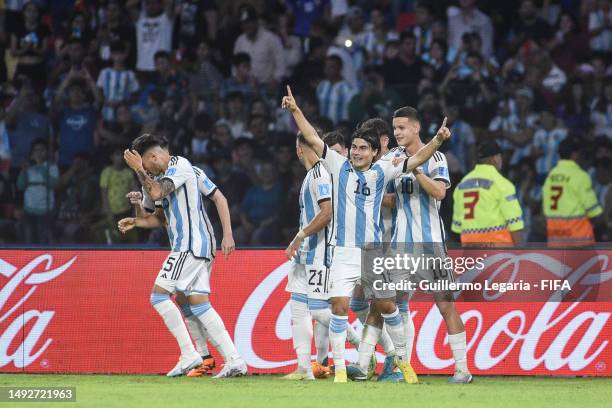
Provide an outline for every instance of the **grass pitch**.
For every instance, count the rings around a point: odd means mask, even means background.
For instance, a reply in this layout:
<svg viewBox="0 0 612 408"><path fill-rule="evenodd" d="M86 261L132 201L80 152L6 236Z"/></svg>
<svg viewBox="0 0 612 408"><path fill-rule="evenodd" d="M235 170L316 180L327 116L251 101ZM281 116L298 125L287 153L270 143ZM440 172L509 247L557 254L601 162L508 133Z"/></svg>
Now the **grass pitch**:
<svg viewBox="0 0 612 408"><path fill-rule="evenodd" d="M0 403L0 406L49 407L53 406L78 407L103 407L107 408L124 407L207 407L290 408L327 406L332 407L367 407L371 408L402 407L450 407L454 408L495 407L529 408L534 407L612 407L612 378L546 378L524 377L475 377L475 383L468 385L448 385L446 376L419 376L421 384L415 385L371 382L360 383L334 384L331 379L312 382L297 382L283 381L277 376L250 376L236 379L216 380L209 377L192 379L186 377L171 379L161 376L101 375L56 375L0 374L0 387L76 386L77 403L28 403L24 404Z"/></svg>

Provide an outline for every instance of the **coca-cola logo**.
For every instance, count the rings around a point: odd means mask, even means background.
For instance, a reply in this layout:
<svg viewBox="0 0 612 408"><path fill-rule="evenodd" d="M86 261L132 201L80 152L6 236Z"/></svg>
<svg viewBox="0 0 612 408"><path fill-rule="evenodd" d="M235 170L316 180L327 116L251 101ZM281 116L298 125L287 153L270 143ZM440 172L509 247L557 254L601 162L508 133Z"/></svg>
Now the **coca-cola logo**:
<svg viewBox="0 0 612 408"><path fill-rule="evenodd" d="M580 310L581 302L559 303L558 298L561 294L554 291L547 302L515 304L510 310L493 320L486 317L482 303L462 303L474 307L461 313L462 319L471 330L467 332L469 356L477 370L488 370L502 363L511 353L517 359L520 370L531 371L543 366L546 370L553 371L565 368L578 372L593 363L600 365L595 359L600 356L608 346L610 333L606 329L611 313L602 311ZM263 355L255 351L253 333L261 316L276 317L275 332L267 341L278 342L291 341L289 302L275 302L271 297L279 288L290 268L287 261L268 274L251 293L241 309L236 323L234 336L237 348L247 363L252 367L264 369L273 369L295 364L296 359L272 360L278 355ZM572 284L595 285L612 279L612 272L608 270L608 255L596 255L576 267L572 267L553 257L539 253L525 253L517 254L501 252L489 258L485 269L466 272L466 278L473 279L499 279L500 272L506 268L512 268L512 272L507 279L511 282L519 277L521 263L526 261L536 264L558 277L566 279ZM432 303L417 330L415 345L416 354L421 364L428 369L437 370L452 367L454 359L441 357L442 349L436 339L439 333L446 333L446 328L437 307ZM483 300L495 300L498 294L482 293ZM350 360L355 358L355 350L348 348L346 357ZM591 273L595 264L599 265L601 273ZM358 330L361 326L357 320L354 324ZM417 311L412 311L413 319L417 317ZM446 347L449 340L445 337L443 343Z"/></svg>
<svg viewBox="0 0 612 408"><path fill-rule="evenodd" d="M52 342L53 338L45 338L45 330L56 313L52 310L45 310L27 309L26 301L38 290L39 286L54 279L66 271L77 260L76 256L60 266L52 267L53 261L52 255L47 254L36 257L20 269L0 258L0 275L7 279L3 284L0 293L0 368L12 363L18 368L27 367L45 352ZM19 287L25 287L23 296L18 291ZM33 349L39 342L43 342L37 349ZM15 341L21 341L15 349Z"/></svg>

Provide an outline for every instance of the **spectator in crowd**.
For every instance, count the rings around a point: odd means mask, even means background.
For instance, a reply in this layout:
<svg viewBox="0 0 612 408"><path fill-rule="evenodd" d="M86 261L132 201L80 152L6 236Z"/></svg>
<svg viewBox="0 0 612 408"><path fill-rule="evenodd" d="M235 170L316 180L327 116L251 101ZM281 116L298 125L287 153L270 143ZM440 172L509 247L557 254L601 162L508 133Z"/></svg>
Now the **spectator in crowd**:
<svg viewBox="0 0 612 408"><path fill-rule="evenodd" d="M526 41L534 41L541 44L545 40L549 38L551 34L551 28L547 22L538 16L538 10L534 0L521 0L518 12L518 19L510 31L509 36L509 45L511 50L515 51Z"/></svg>
<svg viewBox="0 0 612 408"><path fill-rule="evenodd" d="M460 10L455 12L454 15L449 15L448 22L448 43L456 49L460 49L463 34L467 32L475 32L479 33L482 40L482 48L480 52L487 57L493 54L493 48L494 30L490 18L476 7L476 0L459 0Z"/></svg>
<svg viewBox="0 0 612 408"><path fill-rule="evenodd" d="M76 153L84 153L94 156L94 134L97 122L97 113L103 100L100 92L95 83L88 73L73 70L66 77L60 86L54 101L53 112L59 123L59 161L60 168L66 168L71 165ZM91 95L91 101L85 93L87 89Z"/></svg>
<svg viewBox="0 0 612 408"><path fill-rule="evenodd" d="M453 172L453 169L459 175L464 175L475 165L476 153L476 139L474 133L470 124L461 119L460 114L460 108L457 104L451 103L446 105L445 109L447 120L447 126L451 131L453 137L450 141L446 154L449 165L449 171Z"/></svg>
<svg viewBox="0 0 612 408"><path fill-rule="evenodd" d="M278 215L282 208L284 195L281 184L278 180L278 174L273 164L268 162L261 165L260 175L258 175L259 183L248 190L242 202L240 216L241 225L235 234L237 243L256 245L268 245L276 242L280 235L280 227Z"/></svg>
<svg viewBox="0 0 612 408"><path fill-rule="evenodd" d="M32 88L24 84L19 91L16 98L6 111L5 121L9 137L11 164L10 178L15 180L19 171L29 156L33 141L37 139L41 139L46 140L48 145L51 145L52 133L51 123L47 116L39 112L40 106L40 98L37 92Z"/></svg>
<svg viewBox="0 0 612 408"><path fill-rule="evenodd" d="M244 135L246 128L245 118L246 116L246 110L244 96L241 92L233 92L228 95L226 99L224 119L225 121L230 127L232 134L236 139Z"/></svg>
<svg viewBox="0 0 612 408"><path fill-rule="evenodd" d="M590 49L597 52L608 52L612 51L612 10L609 0L596 0L597 4L596 8L590 12L588 19L588 27L590 39Z"/></svg>
<svg viewBox="0 0 612 408"><path fill-rule="evenodd" d="M558 151L560 143L568 137L568 130L558 121L553 112L549 111L543 111L540 116L540 126L536 127L534 134L532 149L532 153L533 157L537 158L536 165L536 174L539 182L543 183L548 173L557 163L559 159L559 155Z"/></svg>
<svg viewBox="0 0 612 408"><path fill-rule="evenodd" d="M91 241L88 231L96 219L97 205L99 201L99 186L98 179L95 174L92 159L85 153L77 153L74 157L68 170L63 173L57 183L56 189L61 195L57 219L55 225L57 235L61 244L87 243Z"/></svg>
<svg viewBox="0 0 612 408"><path fill-rule="evenodd" d="M203 40L197 47L194 64L190 64L187 79L190 86L191 93L197 97L209 98L211 93L217 91L220 87L224 79L218 68L213 61L210 42Z"/></svg>
<svg viewBox="0 0 612 408"><path fill-rule="evenodd" d="M94 137L96 149L100 152L103 157L109 157L113 150L128 147L136 134L137 136L140 132L140 127L134 123L131 110L128 103L121 103L116 108L116 121L110 122L99 121Z"/></svg>
<svg viewBox="0 0 612 408"><path fill-rule="evenodd" d="M348 119L348 107L350 102L356 91L342 76L342 60L337 56L333 55L327 57L325 61L324 71L325 79L318 84L317 89L317 94L320 111L320 115L328 118L335 123Z"/></svg>
<svg viewBox="0 0 612 408"><path fill-rule="evenodd" d="M104 105L102 109L102 118L109 122L115 120L115 110L119 104L133 100L136 93L139 89L139 84L133 71L126 68L125 63L127 56L125 45L120 42L112 44L110 48L112 64L112 66L101 70L97 82L97 86L101 89L104 100Z"/></svg>
<svg viewBox="0 0 612 408"><path fill-rule="evenodd" d="M388 83L395 86L403 85L401 92L404 97L404 102L413 106L417 104L417 97L416 86L420 81L422 77L422 61L416 53L416 38L412 32L404 32L401 34L397 56L386 60L382 67L382 71L385 78Z"/></svg>
<svg viewBox="0 0 612 408"><path fill-rule="evenodd" d="M586 56L588 37L585 33L581 31L573 15L567 12L562 12L559 17L556 29L556 31L549 41L547 48L550 49L551 55L555 63L566 73L570 73L574 71L577 61L584 59Z"/></svg>
<svg viewBox="0 0 612 408"><path fill-rule="evenodd" d="M115 149L112 153L110 157L111 164L106 167L101 171L99 183L102 206L103 217L101 227L105 234L106 241L117 242L132 242L137 237L135 233L127 235L119 234L115 227L120 219L127 217L132 216L132 210L130 202L126 199L126 195L137 188L134 178L134 173L127 167L123 158L123 149Z"/></svg>
<svg viewBox="0 0 612 408"><path fill-rule="evenodd" d="M363 40L363 46L367 54L367 60L369 64L377 65L381 65L383 61L384 52L387 42L398 40L399 36L395 31L388 27L388 24L383 9L376 6L370 10L371 26L365 33Z"/></svg>
<svg viewBox="0 0 612 408"><path fill-rule="evenodd" d="M45 57L48 50L48 40L51 34L47 26L41 22L41 15L38 3L31 1L23 5L22 14L22 18L17 20L22 24L17 25L15 31L11 33L10 43L11 49L11 56L17 60L15 76L18 79L31 81L37 91L42 91L46 85L47 72L46 67Z"/></svg>
<svg viewBox="0 0 612 408"><path fill-rule="evenodd" d="M610 140L612 139L612 81L608 80L599 95L595 97L590 106L590 119L594 126L593 132L595 136L603 136Z"/></svg>
<svg viewBox="0 0 612 408"><path fill-rule="evenodd" d="M566 85L562 93L562 99L559 104L558 115L563 121L569 131L578 133L586 131L590 128L590 112L586 93L583 82L580 78L577 77L570 80Z"/></svg>
<svg viewBox="0 0 612 408"><path fill-rule="evenodd" d="M252 74L259 83L271 86L278 84L285 75L285 66L283 46L279 37L260 25L258 19L255 9L250 6L246 5L239 10L239 17L243 32L237 39L234 46L234 54L242 52L246 53L251 57L252 70Z"/></svg>
<svg viewBox="0 0 612 408"><path fill-rule="evenodd" d="M355 95L351 100L349 106L349 119L354 123L358 123L372 117L391 118L394 110L401 104L401 97L391 88L386 86L385 79L379 68L371 67L364 71L365 77L364 84L360 92Z"/></svg>
<svg viewBox="0 0 612 408"><path fill-rule="evenodd" d="M44 139L36 139L32 144L29 159L24 162L18 177L17 184L19 190L24 192L24 202L22 224L23 242L37 244L49 244L53 242L51 234L52 214L55 208L55 201L54 188L59 176L58 166L49 160L52 156L48 151L48 141Z"/></svg>
<svg viewBox="0 0 612 408"><path fill-rule="evenodd" d="M174 0L143 0L143 9L139 10L140 1L136 1L132 0L127 2L131 14L135 24L137 47L137 62L136 69L148 78L155 70L155 62L154 58L157 52L162 51L170 52L172 49L172 38L174 19Z"/></svg>
<svg viewBox="0 0 612 408"><path fill-rule="evenodd" d="M433 12L431 5L424 1L418 2L415 7L415 23L412 30L416 39L416 53L421 56L429 51L433 42L432 33L432 25L434 21Z"/></svg>
<svg viewBox="0 0 612 408"><path fill-rule="evenodd" d="M97 55L104 65L109 65L112 63L111 58L111 45L115 43L122 43L127 57L125 62L127 67L134 68L136 61L136 51L135 53L136 36L135 29L126 12L123 2L116 0L109 0L104 11L104 17L99 23L97 35L94 41Z"/></svg>
<svg viewBox="0 0 612 408"><path fill-rule="evenodd" d="M232 58L232 74L230 78L226 79L223 83L223 90L222 95L226 96L234 92L239 92L246 96L248 100L254 97L256 93L256 83L254 78L251 74L251 59L248 53L243 52L235 54Z"/></svg>
<svg viewBox="0 0 612 408"><path fill-rule="evenodd" d="M193 164L202 168L206 160L209 153L211 140L212 120L208 114L202 112L195 117L193 121L194 136L191 141L190 152L190 159Z"/></svg>

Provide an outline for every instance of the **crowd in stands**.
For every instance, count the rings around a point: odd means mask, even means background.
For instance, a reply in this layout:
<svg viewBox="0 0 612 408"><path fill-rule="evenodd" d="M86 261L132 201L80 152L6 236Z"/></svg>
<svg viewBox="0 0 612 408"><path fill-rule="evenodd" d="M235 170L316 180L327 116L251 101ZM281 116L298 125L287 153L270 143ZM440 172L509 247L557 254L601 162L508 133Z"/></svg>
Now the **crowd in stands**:
<svg viewBox="0 0 612 408"><path fill-rule="evenodd" d="M340 130L348 144L354 126L367 118L380 117L390 121L394 110L407 104L419 109L423 141L430 140L446 115L453 137L443 147L455 183L475 165L477 141L495 137L504 151L504 173L515 183L526 221L525 239L545 242L546 227L541 212L541 186L549 170L558 162L558 144L566 138L576 138L582 147L580 165L591 173L594 187L604 211L604 222L596 229L598 240L611 241L612 211L612 64L612 9L610 0L506 0L502 1L452 0L173 0L46 0L34 1L4 0L0 18L0 141L0 244L50 245L144 243L166 245L164 231L140 231L122 235L116 229L117 220L133 213L126 194L140 187L123 160L123 151L143 131L167 136L172 154L184 156L207 173L229 200L237 245L279 246L288 243L297 229L299 209L297 198L305 171L295 156L295 125L290 114L279 107L286 84L290 84L306 117L324 131ZM441 208L449 232L451 198L449 193Z"/></svg>

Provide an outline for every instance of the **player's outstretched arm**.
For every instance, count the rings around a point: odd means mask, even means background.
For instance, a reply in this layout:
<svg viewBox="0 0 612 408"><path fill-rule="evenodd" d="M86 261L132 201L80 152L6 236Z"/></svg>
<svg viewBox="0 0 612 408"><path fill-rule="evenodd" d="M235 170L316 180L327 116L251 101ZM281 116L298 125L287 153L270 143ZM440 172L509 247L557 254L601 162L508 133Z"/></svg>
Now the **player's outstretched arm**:
<svg viewBox="0 0 612 408"><path fill-rule="evenodd" d="M156 209L155 213L149 216L145 217L129 217L121 219L118 223L118 228L120 232L124 234L129 231L136 227L140 228L149 229L153 229L165 226L165 217L162 209Z"/></svg>
<svg viewBox="0 0 612 408"><path fill-rule="evenodd" d="M305 228L299 231L286 249L285 253L288 259L292 259L295 255L301 244L304 239L309 236L317 233L326 227L332 219L332 211L331 200L320 202L319 204L320 212L315 217Z"/></svg>
<svg viewBox="0 0 612 408"><path fill-rule="evenodd" d="M290 86L287 84L287 96L283 97L281 104L282 108L288 109L291 112L298 127L304 136L308 145L314 150L318 157L322 157L324 148L324 144L314 128L305 117L294 99Z"/></svg>
<svg viewBox="0 0 612 408"><path fill-rule="evenodd" d="M446 184L441 181L432 179L417 169L413 170L413 172L418 183L428 195L434 198L439 201L443 200L446 196Z"/></svg>
<svg viewBox="0 0 612 408"><path fill-rule="evenodd" d="M425 162L435 153L445 140L449 139L451 135L450 130L446 126L447 118L445 117L441 126L434 138L412 156L408 157L405 172L411 171Z"/></svg>
<svg viewBox="0 0 612 408"><path fill-rule="evenodd" d="M126 163L136 174L139 181L145 190L150 196L152 200L157 201L167 196L175 190L175 186L172 180L165 178L159 181L159 182L152 179L143 168L142 159L139 153L133 150L127 149L124 152L124 159Z"/></svg>
<svg viewBox="0 0 612 408"><path fill-rule="evenodd" d="M222 251L226 258L235 250L235 244L233 236L229 206L226 197L217 189L210 198L215 205L221 222L223 234L221 245Z"/></svg>

